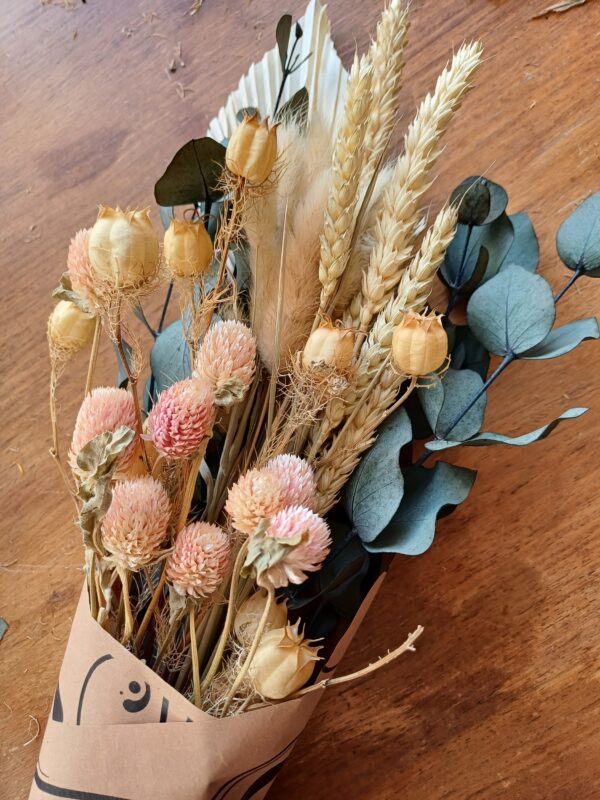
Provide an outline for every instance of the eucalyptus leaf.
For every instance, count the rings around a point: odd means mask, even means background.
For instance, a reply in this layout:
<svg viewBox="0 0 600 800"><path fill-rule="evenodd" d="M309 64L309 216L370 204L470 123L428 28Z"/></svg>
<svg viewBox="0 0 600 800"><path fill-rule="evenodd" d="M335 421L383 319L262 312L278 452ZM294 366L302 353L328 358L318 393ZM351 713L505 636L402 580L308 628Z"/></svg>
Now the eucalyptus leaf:
<svg viewBox="0 0 600 800"><path fill-rule="evenodd" d="M8 630L9 628L9 624L4 618L0 617L0 641L1 641Z"/></svg>
<svg viewBox="0 0 600 800"><path fill-rule="evenodd" d="M454 326L453 343L451 353L451 365L453 369L461 370L465 369L474 370L485 382L489 368L490 358L488 351L477 339L466 325Z"/></svg>
<svg viewBox="0 0 600 800"><path fill-rule="evenodd" d="M208 201L212 202L222 197L221 177L224 169L226 149L223 145L208 137L188 141L175 155L162 176L155 185L155 199L160 206L175 206Z"/></svg>
<svg viewBox="0 0 600 800"><path fill-rule="evenodd" d="M482 432L463 442L457 442L445 440L437 440L425 443L429 451L440 451L459 446L484 446L502 444L514 446L525 446L541 440L549 436L552 432L562 421L576 418L587 412L587 408L576 407L567 410L561 415L549 423L531 432L515 437L508 436L491 432Z"/></svg>
<svg viewBox="0 0 600 800"><path fill-rule="evenodd" d="M478 288L470 298L467 309L468 323L475 336L490 352L500 355L523 353L541 342L551 330L555 317L555 306L551 287L541 276L531 273L520 267L514 265L503 270L493 278Z"/></svg>
<svg viewBox="0 0 600 800"><path fill-rule="evenodd" d="M535 272L539 262L539 244L535 231L528 214L525 212L520 212L509 217L513 227L514 236L512 242L501 267L504 268L514 264L520 266L530 272Z"/></svg>
<svg viewBox="0 0 600 800"><path fill-rule="evenodd" d="M479 281L489 279L498 273L512 244L514 235L512 223L504 212L490 224L472 227L469 234L469 226L457 225L455 235L446 252L440 273L445 283L451 288L471 290L477 285L473 278L478 275ZM481 269L483 260L486 271Z"/></svg>
<svg viewBox="0 0 600 800"><path fill-rule="evenodd" d="M442 437L451 426L452 439L460 441L469 438L480 431L484 416L486 404L485 392L455 426L453 424L464 408L467 407L472 397L479 392L483 385L483 380L477 372L467 369L462 370L448 369L442 380L435 383L429 388L418 388L418 396L429 423L436 437Z"/></svg>
<svg viewBox="0 0 600 800"><path fill-rule="evenodd" d="M155 379L156 391L160 393L176 382L190 377L192 371L189 350L183 331L182 321L178 320L166 328L157 338L150 354L150 366Z"/></svg>
<svg viewBox="0 0 600 800"><path fill-rule="evenodd" d="M489 224L504 213L508 202L508 196L503 187L481 176L471 176L460 183L453 191L450 198L450 203L459 203L458 210L459 224L479 226Z"/></svg>
<svg viewBox="0 0 600 800"><path fill-rule="evenodd" d="M565 265L571 270L583 272L592 277L600 277L600 191L589 197L575 209L560 226L556 238L556 245L559 256Z"/></svg>
<svg viewBox="0 0 600 800"><path fill-rule="evenodd" d="M401 408L390 416L379 429L376 442L363 456L346 486L343 497L343 504L353 525L362 541L367 542L372 541L390 521L402 500L403 490L403 480L400 465L400 449L412 439L411 423L405 409Z"/></svg>
<svg viewBox="0 0 600 800"><path fill-rule="evenodd" d="M280 122L294 120L301 126L305 125L307 119L309 103L309 95L306 88L302 87L280 108L275 117L275 122Z"/></svg>
<svg viewBox="0 0 600 800"><path fill-rule="evenodd" d="M256 107L249 106L239 110L236 114L236 118L239 123L243 122L247 118L257 115L260 122L261 120L261 116L259 111Z"/></svg>
<svg viewBox="0 0 600 800"><path fill-rule="evenodd" d="M285 70L290 36L292 24L292 16L289 14L284 14L279 20L276 30L276 38L282 70Z"/></svg>
<svg viewBox="0 0 600 800"><path fill-rule="evenodd" d="M563 326L553 329L544 340L530 350L520 354L520 359L533 360L543 360L558 357L573 350L581 343L586 340L600 339L600 329L596 318L592 317L574 321Z"/></svg>
<svg viewBox="0 0 600 800"><path fill-rule="evenodd" d="M370 552L381 552L409 555L420 555L430 547L434 539L436 520L443 512L453 509L468 497L476 477L476 471L439 461L432 469L414 466L405 470L405 494L399 508L390 523L374 541L364 546Z"/></svg>
<svg viewBox="0 0 600 800"><path fill-rule="evenodd" d="M159 206L159 211L161 222L165 231L170 227L171 221L174 216L174 210L172 206L163 206Z"/></svg>

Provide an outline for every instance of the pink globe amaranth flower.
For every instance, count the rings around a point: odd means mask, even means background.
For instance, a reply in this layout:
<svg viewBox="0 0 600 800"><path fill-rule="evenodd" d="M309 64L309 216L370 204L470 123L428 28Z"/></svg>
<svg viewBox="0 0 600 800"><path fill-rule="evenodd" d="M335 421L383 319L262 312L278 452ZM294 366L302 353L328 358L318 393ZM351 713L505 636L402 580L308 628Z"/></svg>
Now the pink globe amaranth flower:
<svg viewBox="0 0 600 800"><path fill-rule="evenodd" d="M205 379L213 388L217 405L228 406L240 401L253 380L256 360L256 340L250 328L239 321L219 321L208 330L197 354L194 373L197 377Z"/></svg>
<svg viewBox="0 0 600 800"><path fill-rule="evenodd" d="M92 310L96 304L96 298L94 288L94 283L88 255L89 229L82 229L77 232L70 242L67 257L67 269L70 277L73 290Z"/></svg>
<svg viewBox="0 0 600 800"><path fill-rule="evenodd" d="M240 532L247 534L254 533L262 521L270 518L285 506L285 490L278 477L272 472L266 469L253 469L243 474L229 490L225 509L231 518L234 528Z"/></svg>
<svg viewBox="0 0 600 800"><path fill-rule="evenodd" d="M330 531L325 521L311 510L301 506L291 506L285 508L274 516L270 525L264 534L264 551L270 553L270 539L284 545L287 540L298 540L298 544L285 549L276 562L259 571L257 575L257 583L265 588L277 589L291 584L301 584L308 578L306 573L317 571L328 553L331 545Z"/></svg>
<svg viewBox="0 0 600 800"><path fill-rule="evenodd" d="M126 390L113 387L98 387L85 397L78 412L72 438L69 460L74 472L78 469L76 461L77 455L84 446L97 436L108 431L113 432L123 425L136 430L136 417L134 401L131 393ZM134 453L136 443L135 439L118 457L119 469L125 468Z"/></svg>
<svg viewBox="0 0 600 800"><path fill-rule="evenodd" d="M179 595L196 599L204 598L215 592L222 582L230 562L231 548L228 536L220 527L210 523L198 522L187 525L182 529L177 538L174 549L168 558L166 568L167 578Z"/></svg>
<svg viewBox="0 0 600 800"><path fill-rule="evenodd" d="M198 452L204 439L211 434L215 416L214 394L210 386L203 381L191 378L175 383L160 394L147 420L148 433L159 454L171 458L189 458Z"/></svg>
<svg viewBox="0 0 600 800"><path fill-rule="evenodd" d="M110 554L116 565L135 572L158 559L161 553L161 548L167 540L168 529L171 513L171 504L166 490L160 482L149 476L119 482L114 485L111 502L102 523L102 541L105 548Z"/></svg>
<svg viewBox="0 0 600 800"><path fill-rule="evenodd" d="M284 505L300 505L313 509L316 499L316 485L313 470L306 460L296 455L284 454L271 459L267 464L266 469L271 472L277 477L284 488L285 498Z"/></svg>

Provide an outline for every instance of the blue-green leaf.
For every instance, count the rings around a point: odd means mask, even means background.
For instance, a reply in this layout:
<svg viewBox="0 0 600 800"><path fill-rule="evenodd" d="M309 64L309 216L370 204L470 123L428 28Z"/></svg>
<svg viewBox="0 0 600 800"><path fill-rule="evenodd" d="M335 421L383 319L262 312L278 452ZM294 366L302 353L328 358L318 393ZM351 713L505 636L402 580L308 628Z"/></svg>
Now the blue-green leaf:
<svg viewBox="0 0 600 800"><path fill-rule="evenodd" d="M346 486L342 502L362 542L369 542L376 538L389 522L398 508L403 496L403 479L399 461L401 448L413 439L410 421L405 409L401 408L379 428L376 443L365 453Z"/></svg>
<svg viewBox="0 0 600 800"><path fill-rule="evenodd" d="M370 552L384 552L408 555L419 555L429 548L434 539L436 520L442 511L452 509L467 499L477 474L474 470L459 467L443 462L437 462L432 469L412 466L405 471L405 493L401 504L390 523L373 543L365 545Z"/></svg>
<svg viewBox="0 0 600 800"><path fill-rule="evenodd" d="M458 225L453 239L447 250L440 273L447 285L453 288L462 288L471 291L483 277L487 280L499 271L513 240L513 228L509 217L504 213L490 224L472 227L470 236L468 226ZM466 245L466 255L461 271L461 264Z"/></svg>
<svg viewBox="0 0 600 800"><path fill-rule="evenodd" d="M503 187L482 176L471 176L460 183L453 191L450 197L450 203L458 204L458 222L464 225L473 225L477 226L488 225L504 213L508 202L508 195Z"/></svg>
<svg viewBox="0 0 600 800"><path fill-rule="evenodd" d="M429 451L439 451L459 446L482 446L502 444L517 446L524 446L541 440L549 436L552 432L562 421L576 418L587 412L588 408L575 407L568 410L551 422L531 432L515 437L508 436L491 432L482 432L463 442L457 442L446 440L437 440L425 443Z"/></svg>
<svg viewBox="0 0 600 800"><path fill-rule="evenodd" d="M565 265L570 269L576 271L580 270L593 277L600 277L600 191L587 198L561 225L556 235L556 245L559 256Z"/></svg>
<svg viewBox="0 0 600 800"><path fill-rule="evenodd" d="M509 353L519 354L532 348L544 339L551 330L555 317L555 306L551 287L545 279L518 266L514 265L503 270L489 281L478 288L471 297L467 309L469 326L477 338L490 352L502 355Z"/></svg>
<svg viewBox="0 0 600 800"><path fill-rule="evenodd" d="M490 357L487 350L476 338L472 333L467 325L457 325L453 327L453 340L451 356L451 362L452 368L459 370L468 369L475 371L485 381L489 369Z"/></svg>
<svg viewBox="0 0 600 800"><path fill-rule="evenodd" d="M574 350L582 341L600 338L600 329L596 318L592 317L574 321L563 326L553 329L544 340L533 348L521 354L519 358L529 360L543 360L557 357Z"/></svg>
<svg viewBox="0 0 600 800"><path fill-rule="evenodd" d="M158 336L150 353L150 366L155 379L156 391L160 393L177 381L191 377L191 365L189 351L183 332L182 321L178 320L169 326Z"/></svg>
<svg viewBox="0 0 600 800"><path fill-rule="evenodd" d="M520 212L509 217L513 227L514 237L511 245L504 259L502 269L514 264L520 266L530 272L535 272L537 268L539 260L539 246L537 237L529 216L526 212Z"/></svg>
<svg viewBox="0 0 600 800"><path fill-rule="evenodd" d="M433 382L430 386L418 389L418 396L428 421L436 437L443 437L463 409L467 407L471 399L483 386L483 380L476 372L467 369L463 370L449 369L440 381ZM452 439L460 441L469 438L480 431L484 416L486 404L486 397L484 393L474 405L450 431Z"/></svg>

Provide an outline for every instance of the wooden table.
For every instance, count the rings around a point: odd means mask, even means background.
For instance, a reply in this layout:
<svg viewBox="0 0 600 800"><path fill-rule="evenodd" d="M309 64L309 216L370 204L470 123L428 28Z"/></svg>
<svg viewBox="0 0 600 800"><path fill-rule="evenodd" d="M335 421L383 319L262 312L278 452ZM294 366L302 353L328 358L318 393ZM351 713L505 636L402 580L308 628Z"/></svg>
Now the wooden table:
<svg viewBox="0 0 600 800"><path fill-rule="evenodd" d="M491 391L488 427L509 432L533 428L573 405L590 405L592 412L529 450L491 449L460 453L460 463L480 469L471 500L440 526L435 544L423 558L398 558L344 667L358 667L395 645L419 622L426 627L417 651L363 683L330 691L272 792L272 798L409 798L413 800L576 799L600 797L600 690L597 679L599 632L598 530L600 350L590 342L560 361L515 366ZM2 95L0 188L2 253L2 533L0 541L0 612L11 625L0 645L0 797L12 800L26 798L40 743L36 730L45 723L80 582L80 548L63 486L48 456L46 319L71 233L93 222L96 203L152 204L152 184L179 145L200 134L246 67L272 45L274 26L282 10L301 14L304 0L289 0L285 9L276 0L207 0L195 16L185 15L191 0L89 0L71 12L25 0L1 6ZM599 188L600 4L592 1L565 14L531 20L545 2L413 0L411 37L402 102L406 120L457 44L475 35L485 40L486 60L473 91L449 134L441 172L430 194L435 208L464 176L484 172L509 189L511 210L529 209L541 239L542 271L557 288L567 277L554 250L554 230L576 203ZM364 50L382 0L330 1L334 38L347 64L355 43ZM599 311L600 282L580 282L559 308L560 322ZM70 427L82 390L83 365L61 387L61 416ZM164 72L179 41L185 65L169 76ZM112 382L112 354L105 352L100 379Z"/></svg>

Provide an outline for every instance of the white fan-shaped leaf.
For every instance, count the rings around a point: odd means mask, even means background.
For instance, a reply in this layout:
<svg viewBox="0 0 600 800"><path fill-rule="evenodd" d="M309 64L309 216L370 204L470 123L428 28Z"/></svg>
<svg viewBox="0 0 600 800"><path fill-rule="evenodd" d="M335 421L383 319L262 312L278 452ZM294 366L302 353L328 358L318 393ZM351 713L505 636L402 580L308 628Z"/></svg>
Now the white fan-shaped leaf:
<svg viewBox="0 0 600 800"><path fill-rule="evenodd" d="M284 104L301 88L305 86L309 94L309 117L317 111L324 123L330 130L335 131L337 119L342 108L347 78L347 73L341 62L331 38L329 21L325 9L318 0L310 0L303 17L299 21L304 33L296 49L301 61L311 56L287 79L280 106ZM236 115L239 110L248 107L257 107L263 116L273 114L282 77L282 70L277 45L272 50L268 51L260 62L252 64L247 74L241 78L238 88L231 93L225 105L209 124L207 134L218 141L228 139L238 124ZM292 24L289 48L293 46L295 35Z"/></svg>

